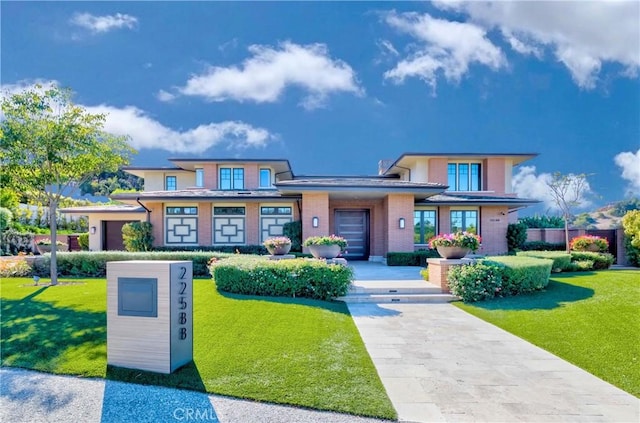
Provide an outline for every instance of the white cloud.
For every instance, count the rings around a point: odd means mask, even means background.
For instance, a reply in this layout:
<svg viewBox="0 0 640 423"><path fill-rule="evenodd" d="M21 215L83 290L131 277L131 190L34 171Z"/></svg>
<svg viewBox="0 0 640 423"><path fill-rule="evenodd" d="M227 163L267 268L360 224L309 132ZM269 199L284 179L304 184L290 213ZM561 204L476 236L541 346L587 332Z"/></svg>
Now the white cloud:
<svg viewBox="0 0 640 423"><path fill-rule="evenodd" d="M533 54L542 59L542 51L549 48L556 58L567 67L576 83L581 87L587 89L595 87L604 62L619 63L624 69L622 74L628 77L636 77L640 66L640 1L566 1L544 2L529 1L497 2L458 2L444 1L434 3L441 8L466 13L472 21L489 29L497 27L516 52L527 54Z"/></svg>
<svg viewBox="0 0 640 423"><path fill-rule="evenodd" d="M70 19L70 23L88 30L95 34L100 33L105 33L112 30L124 28L133 29L137 24L139 20L135 17L130 15L119 13L112 15L96 16L89 13L77 13Z"/></svg>
<svg viewBox="0 0 640 423"><path fill-rule="evenodd" d="M542 201L549 210L559 211L558 207L555 203L551 194L548 184L552 181L553 175L548 173L543 173L536 175L536 166L524 166L519 168L518 172L512 176L512 186L513 190L519 197L535 199ZM593 193L587 181L582 197L578 200L580 203L580 208L587 208L593 203L588 199ZM569 177L574 176L573 174L568 174Z"/></svg>
<svg viewBox="0 0 640 423"><path fill-rule="evenodd" d="M161 101L165 102L169 102L175 99L176 95L161 89L156 95L156 98Z"/></svg>
<svg viewBox="0 0 640 423"><path fill-rule="evenodd" d="M615 156L614 160L617 166L619 166L622 170L621 177L629 182L628 189L627 187L628 194L635 195L640 195L640 148L636 153L630 152L622 152Z"/></svg>
<svg viewBox="0 0 640 423"><path fill-rule="evenodd" d="M399 14L394 11L384 14L384 19L387 24L399 31L413 37L416 41L413 53L397 63L395 67L384 74L385 78L401 84L407 77L417 77L423 80L435 90L439 74L442 73L448 81L458 82L468 71L471 64L480 64L496 70L507 64L502 51L487 38L485 29L472 23L458 22L435 18L428 14L420 14L413 12Z"/></svg>
<svg viewBox="0 0 640 423"><path fill-rule="evenodd" d="M264 148L271 142L275 141L278 137L264 128L256 127L241 121L226 121L214 123L203 124L191 129L180 131L175 130L164 125L150 116L144 111L133 106L128 106L121 108L105 105L92 106L80 105L91 114L106 114L104 129L108 132L117 135L126 135L130 137L129 144L136 149L161 149L175 153L201 153L212 147L220 147L229 150L241 150L249 148ZM35 81L21 81L15 84L2 85L1 89L3 93L15 94L28 89L33 89L33 84L37 82L43 85L43 90L59 84L55 81L37 80Z"/></svg>
<svg viewBox="0 0 640 423"><path fill-rule="evenodd" d="M248 101L260 103L277 101L288 87L294 86L302 89L308 93L301 101L302 106L310 109L322 106L330 94L340 92L347 92L361 95L363 91L358 85L354 71L346 62L330 58L326 45L322 44L300 45L285 41L276 48L263 45L253 45L248 48L252 56L244 61L241 66L220 67L212 66L202 74L192 76L179 91L182 95L200 96L210 101L220 101L233 100L241 102Z"/></svg>

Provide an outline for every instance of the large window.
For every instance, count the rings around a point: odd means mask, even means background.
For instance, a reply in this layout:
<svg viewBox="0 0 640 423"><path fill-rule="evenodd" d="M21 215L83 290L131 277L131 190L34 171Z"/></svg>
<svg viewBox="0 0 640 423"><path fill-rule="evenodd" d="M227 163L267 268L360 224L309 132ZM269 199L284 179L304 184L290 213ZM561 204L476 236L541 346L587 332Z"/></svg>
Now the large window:
<svg viewBox="0 0 640 423"><path fill-rule="evenodd" d="M166 176L165 181L165 190L170 191L177 190L177 177L175 176Z"/></svg>
<svg viewBox="0 0 640 423"><path fill-rule="evenodd" d="M272 186L271 175L271 170L266 168L261 168L259 174L259 187L262 188L269 188Z"/></svg>
<svg viewBox="0 0 640 423"><path fill-rule="evenodd" d="M481 191L481 163L449 163L448 166L447 171L449 191Z"/></svg>
<svg viewBox="0 0 640 423"><path fill-rule="evenodd" d="M454 232L461 231L473 233L478 234L478 210L453 210L450 212L451 224L451 229L452 233Z"/></svg>
<svg viewBox="0 0 640 423"><path fill-rule="evenodd" d="M190 206L188 207L181 206L177 207L173 206L165 208L166 220L165 225L166 229L165 236L165 243L168 245L174 245L185 244L190 245L197 244L198 240L198 208Z"/></svg>
<svg viewBox="0 0 640 423"><path fill-rule="evenodd" d="M198 168L195 170L196 180L196 187L204 187L204 169L200 168Z"/></svg>
<svg viewBox="0 0 640 423"><path fill-rule="evenodd" d="M264 241L268 238L274 236L284 236L284 225L292 221L292 207L288 206L260 206L261 222L261 241Z"/></svg>
<svg viewBox="0 0 640 423"><path fill-rule="evenodd" d="M220 190L240 190L244 189L244 168L220 168Z"/></svg>
<svg viewBox="0 0 640 423"><path fill-rule="evenodd" d="M218 245L240 245L245 244L245 225L246 221L245 217L246 211L245 207L228 206L224 207L213 207L213 244Z"/></svg>
<svg viewBox="0 0 640 423"><path fill-rule="evenodd" d="M437 231L436 226L436 210L414 210L414 244L424 244L428 243L430 238L434 237Z"/></svg>

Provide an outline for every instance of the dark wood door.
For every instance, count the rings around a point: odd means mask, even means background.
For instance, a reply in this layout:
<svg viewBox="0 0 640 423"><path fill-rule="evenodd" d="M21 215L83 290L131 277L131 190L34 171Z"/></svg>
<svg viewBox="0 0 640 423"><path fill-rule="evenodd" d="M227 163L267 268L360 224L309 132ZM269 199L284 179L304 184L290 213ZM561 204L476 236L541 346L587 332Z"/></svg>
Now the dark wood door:
<svg viewBox="0 0 640 423"><path fill-rule="evenodd" d="M342 256L349 260L368 260L369 256L369 210L335 210L335 221L336 235L343 237L348 241L347 253Z"/></svg>
<svg viewBox="0 0 640 423"><path fill-rule="evenodd" d="M111 251L116 250L125 250L123 241L122 232L122 227L126 224L132 221L102 221L102 240L103 250L107 250Z"/></svg>

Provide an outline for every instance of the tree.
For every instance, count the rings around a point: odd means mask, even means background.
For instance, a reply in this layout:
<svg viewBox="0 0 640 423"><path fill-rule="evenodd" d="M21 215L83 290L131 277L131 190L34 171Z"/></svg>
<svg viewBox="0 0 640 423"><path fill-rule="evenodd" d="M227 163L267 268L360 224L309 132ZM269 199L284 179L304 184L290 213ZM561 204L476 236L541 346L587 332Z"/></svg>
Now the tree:
<svg viewBox="0 0 640 423"><path fill-rule="evenodd" d="M564 220L565 238L566 252L569 253L570 249L568 227L572 214L572 209L579 206L583 202L585 193L589 190L589 186L586 174L572 175L574 174L564 175L557 172L553 174L551 181L547 181L547 185L550 189L550 193L556 205L561 212Z"/></svg>
<svg viewBox="0 0 640 423"><path fill-rule="evenodd" d="M636 266L640 266L640 210L633 210L627 212L622 219L622 224L624 229L625 239L625 244L627 255L627 257L632 264Z"/></svg>
<svg viewBox="0 0 640 423"><path fill-rule="evenodd" d="M87 194L103 196L108 196L116 190L132 191L141 191L143 188L143 179L131 174L126 173L122 170L118 170L117 172L103 172L80 185L81 193L83 195Z"/></svg>
<svg viewBox="0 0 640 423"><path fill-rule="evenodd" d="M114 171L120 166L127 164L135 151L127 144L127 137L110 135L103 130L105 115L88 113L85 109L72 103L70 90L55 86L46 90L37 85L17 94L3 96L2 103L3 120L0 124L0 164L2 168L2 178L9 186L37 203L47 206L51 217L55 217L61 198L91 177L104 171ZM52 246L51 257L51 284L57 284L57 262L56 257L57 225L56 218L50 218L50 225Z"/></svg>

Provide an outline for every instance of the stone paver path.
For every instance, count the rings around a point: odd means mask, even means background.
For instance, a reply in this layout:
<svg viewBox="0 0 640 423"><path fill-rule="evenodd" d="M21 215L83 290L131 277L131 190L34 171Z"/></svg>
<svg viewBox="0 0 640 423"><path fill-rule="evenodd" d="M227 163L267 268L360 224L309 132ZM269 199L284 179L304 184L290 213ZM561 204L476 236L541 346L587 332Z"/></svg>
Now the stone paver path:
<svg viewBox="0 0 640 423"><path fill-rule="evenodd" d="M415 422L640 422L640 400L569 363L523 340L448 304L349 304L349 308L386 389L398 412L400 421Z"/></svg>

